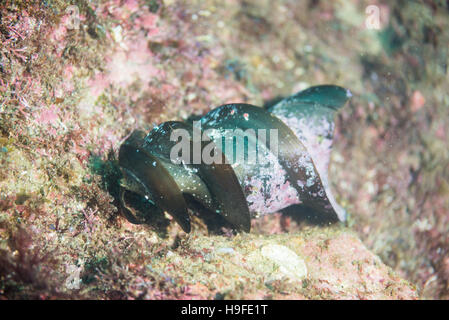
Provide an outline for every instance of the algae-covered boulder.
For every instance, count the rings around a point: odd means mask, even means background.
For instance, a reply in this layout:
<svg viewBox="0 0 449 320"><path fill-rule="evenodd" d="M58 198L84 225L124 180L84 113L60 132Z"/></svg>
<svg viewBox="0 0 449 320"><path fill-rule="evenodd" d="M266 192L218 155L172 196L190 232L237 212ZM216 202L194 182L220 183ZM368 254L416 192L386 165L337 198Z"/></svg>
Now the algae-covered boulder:
<svg viewBox="0 0 449 320"><path fill-rule="evenodd" d="M156 261L152 267L161 269L166 276L182 281L186 286L185 298L214 298L218 297L242 299L416 299L417 293L413 286L399 277L364 246L355 234L346 229L332 228L308 228L300 233L269 235L242 234L232 238L217 236L192 236L184 241L178 249L170 252Z"/></svg>

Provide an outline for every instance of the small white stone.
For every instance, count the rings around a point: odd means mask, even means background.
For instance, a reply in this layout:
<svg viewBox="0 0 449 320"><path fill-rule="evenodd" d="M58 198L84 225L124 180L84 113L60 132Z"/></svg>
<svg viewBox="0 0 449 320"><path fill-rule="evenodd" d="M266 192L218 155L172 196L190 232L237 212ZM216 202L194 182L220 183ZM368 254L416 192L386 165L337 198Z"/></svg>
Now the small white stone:
<svg viewBox="0 0 449 320"><path fill-rule="evenodd" d="M270 260L274 263L279 267L279 272L289 278L293 280L301 280L307 276L307 269L304 260L300 258L297 254L288 248L281 245L270 244L265 246L261 250L262 256Z"/></svg>

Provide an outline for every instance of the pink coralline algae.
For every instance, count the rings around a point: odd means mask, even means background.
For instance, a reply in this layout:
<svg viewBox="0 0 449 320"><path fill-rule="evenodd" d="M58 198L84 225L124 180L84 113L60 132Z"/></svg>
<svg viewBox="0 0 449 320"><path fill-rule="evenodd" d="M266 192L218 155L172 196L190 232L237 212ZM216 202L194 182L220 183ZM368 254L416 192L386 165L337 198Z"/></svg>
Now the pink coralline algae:
<svg viewBox="0 0 449 320"><path fill-rule="evenodd" d="M50 125L56 123L59 118L57 108L54 104L47 109L41 111L36 119L36 120L39 124L46 125Z"/></svg>

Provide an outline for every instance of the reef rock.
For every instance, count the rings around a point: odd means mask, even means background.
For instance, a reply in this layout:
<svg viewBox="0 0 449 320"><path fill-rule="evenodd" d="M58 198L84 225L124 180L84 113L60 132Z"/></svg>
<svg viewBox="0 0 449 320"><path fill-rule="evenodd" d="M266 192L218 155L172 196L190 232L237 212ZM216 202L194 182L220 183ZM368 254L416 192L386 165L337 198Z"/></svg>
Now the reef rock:
<svg viewBox="0 0 449 320"><path fill-rule="evenodd" d="M299 233L271 235L242 234L232 238L217 236L192 236L177 249L169 258L171 267L166 276L181 278L187 285L186 298L215 298L220 297L234 299L417 299L417 292L413 286L399 277L375 255L368 250L353 232L343 228L335 227L326 228L312 227Z"/></svg>

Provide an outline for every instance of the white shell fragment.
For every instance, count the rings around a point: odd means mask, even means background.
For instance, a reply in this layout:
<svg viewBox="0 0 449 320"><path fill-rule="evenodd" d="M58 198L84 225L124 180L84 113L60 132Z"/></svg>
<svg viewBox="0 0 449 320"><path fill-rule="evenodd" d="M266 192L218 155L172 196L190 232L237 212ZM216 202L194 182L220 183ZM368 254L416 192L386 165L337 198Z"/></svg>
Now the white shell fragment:
<svg viewBox="0 0 449 320"><path fill-rule="evenodd" d="M295 252L284 246L274 244L270 244L262 247L261 252L262 256L270 260L279 267L278 272L282 274L288 278L292 280L300 280L304 279L307 275L307 268L304 260L299 257Z"/></svg>

